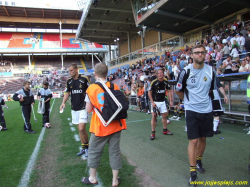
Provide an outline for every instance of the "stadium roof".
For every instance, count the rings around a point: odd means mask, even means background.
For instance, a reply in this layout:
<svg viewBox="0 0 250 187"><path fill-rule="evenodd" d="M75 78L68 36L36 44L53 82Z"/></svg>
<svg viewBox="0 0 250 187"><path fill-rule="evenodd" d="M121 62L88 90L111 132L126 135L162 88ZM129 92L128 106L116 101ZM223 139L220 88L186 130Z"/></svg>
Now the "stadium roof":
<svg viewBox="0 0 250 187"><path fill-rule="evenodd" d="M135 22L134 16L132 10L132 3L130 1L122 0L99 0L96 6L92 5L92 1L86 6L77 31L77 38L81 38L87 40L103 44L114 43L114 39L119 38L122 42L127 40L127 32L130 32L130 38L138 35L136 32L140 30L142 26L147 26L147 29L155 30L178 35L182 35L187 32L206 25L211 25L216 21L239 11L250 6L250 1L246 0L178 0L161 0L147 12L137 21Z"/></svg>
<svg viewBox="0 0 250 187"><path fill-rule="evenodd" d="M53 29L59 29L59 23L61 20L62 24L62 29L77 29L80 19L82 15L82 11L78 10L53 9L35 8L30 8L10 6L2 6L4 5L0 6L0 27L11 28L20 28Z"/></svg>
<svg viewBox="0 0 250 187"><path fill-rule="evenodd" d="M122 0L99 0L98 4L96 7L92 5L92 1L89 1L83 11L84 13L79 26L77 35L78 37L89 41L98 43L103 44L114 44L114 39L120 38L120 42L127 41L127 33L130 32L130 38L138 35L137 33L140 29L135 26L135 22L130 1Z"/></svg>
<svg viewBox="0 0 250 187"><path fill-rule="evenodd" d="M207 25L212 25L216 21L239 11L245 8L250 8L250 0L190 0L186 1L180 0L169 0L167 1L161 1L147 13L148 16L144 15L135 23L138 25L145 25L149 28L179 35L197 28Z"/></svg>

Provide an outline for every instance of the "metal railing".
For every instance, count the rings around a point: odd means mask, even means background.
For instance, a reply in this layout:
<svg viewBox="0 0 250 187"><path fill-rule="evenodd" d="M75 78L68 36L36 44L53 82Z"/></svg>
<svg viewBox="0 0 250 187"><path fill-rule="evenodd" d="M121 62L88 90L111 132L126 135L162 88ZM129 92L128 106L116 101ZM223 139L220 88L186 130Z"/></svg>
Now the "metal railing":
<svg viewBox="0 0 250 187"><path fill-rule="evenodd" d="M177 37L173 37L173 38L168 39L161 42L161 47L159 43L154 44L143 48L125 55L119 57L111 60L107 62L108 66L110 67L123 63L128 62L133 60L142 58L148 55L155 55L159 53L163 53L166 51L172 51L175 47L179 47L181 46L177 43L168 43L174 39L177 39Z"/></svg>

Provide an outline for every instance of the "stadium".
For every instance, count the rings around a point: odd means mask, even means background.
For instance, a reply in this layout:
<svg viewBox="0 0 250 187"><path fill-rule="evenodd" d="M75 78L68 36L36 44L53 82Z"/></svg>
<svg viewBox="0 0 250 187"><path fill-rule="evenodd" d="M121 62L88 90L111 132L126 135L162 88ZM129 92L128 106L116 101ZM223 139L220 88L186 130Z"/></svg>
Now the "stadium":
<svg viewBox="0 0 250 187"><path fill-rule="evenodd" d="M189 183L191 167L188 151L187 124L185 106L179 98L177 92L182 71L195 62L194 53L196 45L202 45L206 52L196 51L198 55L204 55L204 61L217 75L211 78L219 81L225 93L218 91L223 113L218 120L219 128L213 129L213 137L207 138L206 147L202 161L206 173L198 175L196 186L250 186L250 151L249 147L250 121L250 2L246 0L156 0L149 1L139 0L76 0L72 1L26 0L6 0L0 2L0 80L1 124L6 123L6 129L0 125L0 150L1 154L0 169L0 187L24 186L36 187L87 186L82 178L92 175L87 159L91 157L75 155L81 150L81 136L76 125L74 125L71 111L73 95L66 101L64 110L59 110L69 90L67 85L71 75L70 68L73 64L77 64L77 72L92 84L96 82L94 68L102 62L108 66L107 80L117 85L129 104L126 121L127 129L123 131L120 141L122 168L119 173L119 183L115 186L112 181L112 172L110 165L109 146L105 145L97 172L98 186L151 187L178 187L193 186ZM160 115L154 116L153 104L148 96L154 82L160 69L169 87L169 91L163 90L168 116ZM23 89L25 81L30 83L30 92L34 97L35 103L30 112L30 123L35 134L23 132L23 124L26 124L22 105L20 99L14 99L17 92ZM51 92L49 121L51 128L42 127L44 118L38 111L40 106L39 94L44 82L48 82ZM94 113L89 112L86 128L89 138L94 133L90 131L91 118ZM154 120L158 121L154 131L150 128ZM165 118L168 129L162 126ZM211 80L205 76L204 81Z"/></svg>

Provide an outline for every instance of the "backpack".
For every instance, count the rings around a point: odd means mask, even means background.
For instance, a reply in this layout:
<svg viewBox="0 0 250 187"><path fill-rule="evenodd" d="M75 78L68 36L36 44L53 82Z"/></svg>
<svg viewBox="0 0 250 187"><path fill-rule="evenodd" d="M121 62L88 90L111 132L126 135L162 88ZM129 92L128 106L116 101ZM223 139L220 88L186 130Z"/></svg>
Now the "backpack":
<svg viewBox="0 0 250 187"><path fill-rule="evenodd" d="M107 90L104 87L101 82L96 82L95 84L99 85L104 91L104 106L102 110L103 111L100 111L96 108L94 108L98 111L97 114L98 116L102 122L104 126L108 126L113 120L119 120L121 127L122 125L120 119L124 119L127 118L127 111L129 107L129 104L124 94L119 90L114 90L114 84L110 82L110 90ZM117 106L117 102L115 101L118 101L118 105ZM110 95L109 91L112 93ZM118 106L120 104L120 107Z"/></svg>

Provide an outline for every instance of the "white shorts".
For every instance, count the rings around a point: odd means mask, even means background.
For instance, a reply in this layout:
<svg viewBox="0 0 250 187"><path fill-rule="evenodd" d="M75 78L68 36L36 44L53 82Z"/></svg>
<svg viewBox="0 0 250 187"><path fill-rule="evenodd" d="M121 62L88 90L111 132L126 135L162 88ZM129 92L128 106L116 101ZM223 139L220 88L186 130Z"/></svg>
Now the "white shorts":
<svg viewBox="0 0 250 187"><path fill-rule="evenodd" d="M154 102L158 108L161 114L164 113L168 112L165 101L161 101L163 102ZM153 112L153 107L151 103L151 112Z"/></svg>
<svg viewBox="0 0 250 187"><path fill-rule="evenodd" d="M88 115L85 109L83 110L76 111L72 110L71 111L72 119L72 123L76 125L80 123L87 123L88 121Z"/></svg>

